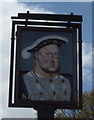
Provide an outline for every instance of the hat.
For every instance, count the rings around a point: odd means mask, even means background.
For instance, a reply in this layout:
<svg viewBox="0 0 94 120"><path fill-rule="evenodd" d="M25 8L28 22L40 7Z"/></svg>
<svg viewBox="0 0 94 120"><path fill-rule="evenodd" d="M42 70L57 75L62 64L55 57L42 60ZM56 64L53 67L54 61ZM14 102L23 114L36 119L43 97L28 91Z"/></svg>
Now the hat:
<svg viewBox="0 0 94 120"><path fill-rule="evenodd" d="M39 50L41 48L48 45L53 44L57 45L59 47L67 43L65 42L68 42L68 39L64 37L57 35L46 35L48 36L44 36L38 39L30 46L29 46L22 50L22 56L25 60L26 59L30 58L31 54L31 52L35 52Z"/></svg>

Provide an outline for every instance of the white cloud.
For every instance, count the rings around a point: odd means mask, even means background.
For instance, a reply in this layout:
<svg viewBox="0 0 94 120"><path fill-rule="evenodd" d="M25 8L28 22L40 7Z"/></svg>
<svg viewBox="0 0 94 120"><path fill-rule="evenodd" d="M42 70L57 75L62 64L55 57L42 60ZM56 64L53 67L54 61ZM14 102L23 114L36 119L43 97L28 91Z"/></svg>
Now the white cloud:
<svg viewBox="0 0 94 120"><path fill-rule="evenodd" d="M91 68L92 66L92 44L88 43L83 43L82 56L83 54L83 67L87 67Z"/></svg>
<svg viewBox="0 0 94 120"><path fill-rule="evenodd" d="M1 0L0 3L12 2L17 2L17 0Z"/></svg>
<svg viewBox="0 0 94 120"><path fill-rule="evenodd" d="M53 13L49 11L42 8L39 7L41 6L32 6L32 5L28 8L25 4L17 3L16 0L14 1L16 2L12 2L12 0L11 0L8 2L4 3L4 0L1 4L0 2L0 8L1 6L0 11L1 11L0 14L0 27L2 31L1 33L0 31L0 46L1 44L0 49L2 45L3 46L1 51L1 48L0 51L0 58L3 57L2 62L0 65L0 68L2 65L2 69L1 72L3 69L2 78L2 83L3 89L2 94L3 92L2 97L2 104L3 106L2 117L12 118L13 117L19 118L21 117L25 118L25 117L27 118L36 117L36 113L37 114L35 110L31 109L26 109L16 108L12 109L14 108L8 108L8 96L9 80L9 74L10 70L9 72L10 60L10 55L11 39L10 41L11 35L11 30L12 24L11 26L12 19L11 21L11 16L17 16L18 13L22 13L24 12L26 13L27 11L45 13ZM0 106L1 108L1 103L0 102ZM1 89L1 85L0 83L0 87ZM1 97L1 93L0 91L0 95ZM0 61L1 63L1 58ZM0 82L1 84L1 80ZM0 110L1 112L1 109Z"/></svg>
<svg viewBox="0 0 94 120"><path fill-rule="evenodd" d="M94 46L92 49L92 66L94 70Z"/></svg>
<svg viewBox="0 0 94 120"><path fill-rule="evenodd" d="M92 69L88 68L84 68L83 71L83 91L91 91L92 89Z"/></svg>
<svg viewBox="0 0 94 120"><path fill-rule="evenodd" d="M49 2L92 2L94 0L57 0L59 1L55 0L50 0ZM24 2L47 2L49 1L47 0L18 0L19 2L23 1Z"/></svg>
<svg viewBox="0 0 94 120"><path fill-rule="evenodd" d="M87 91L90 90L88 91L92 90L92 44L90 43L83 43L82 56L83 70L83 90L85 91Z"/></svg>
<svg viewBox="0 0 94 120"><path fill-rule="evenodd" d="M5 117L11 117L9 118L16 117L36 117L36 111L29 109L24 109L18 108L20 109L15 108L15 109L7 107L8 103L8 96L9 74L9 68L10 52L10 46L11 30L11 16L17 16L18 13L22 13L24 12L31 11L31 13L35 12L44 13L53 13L49 11L42 8L38 5L39 6L32 6L32 4L29 8L24 4L25 5L17 3L16 0L13 1L15 1L13 4L12 0L11 0L7 2L9 3L0 3L0 18L2 18L0 22L0 27L2 31L0 33L0 62L3 55L3 60L0 65L0 67L3 66L3 74L1 69L1 72L0 70L1 75L0 76L4 76L2 77L3 93L2 97L3 103L3 111L2 116ZM84 82L85 80L88 84L87 80L90 81L91 76L90 72L91 74L92 60L92 51L91 44L85 43L83 43L83 68L84 75L83 73L84 78ZM1 80L0 82L0 89L1 87ZM1 97L1 93L0 91L0 95ZM8 0L4 0L6 1ZM2 51L1 49L2 47ZM0 105L1 107L1 103Z"/></svg>
<svg viewBox="0 0 94 120"><path fill-rule="evenodd" d="M83 42L82 45L82 81L83 85L82 83L83 87L83 91L91 91L92 89L92 53L93 55L92 48L92 44L90 43ZM79 68L77 65L78 71L78 75L79 73Z"/></svg>
<svg viewBox="0 0 94 120"><path fill-rule="evenodd" d="M0 96L2 96L2 31L0 31L0 69L1 67L0 72ZM1 120L2 110L2 99L0 99L0 118ZM2 5L0 3L0 18L1 20L2 10L1 12L1 7ZM2 28L1 25L2 27L2 23L0 19L0 28Z"/></svg>

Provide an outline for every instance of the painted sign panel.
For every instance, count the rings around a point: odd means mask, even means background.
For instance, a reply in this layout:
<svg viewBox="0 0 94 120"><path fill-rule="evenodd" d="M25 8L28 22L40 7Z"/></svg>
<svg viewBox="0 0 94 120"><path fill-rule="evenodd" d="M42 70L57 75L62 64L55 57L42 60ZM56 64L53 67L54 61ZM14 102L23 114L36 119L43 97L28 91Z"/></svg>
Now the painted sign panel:
<svg viewBox="0 0 94 120"><path fill-rule="evenodd" d="M30 107L39 104L38 102L43 103L47 102L48 104L52 104L57 103L58 106L64 106L64 104L68 105L72 105L77 103L77 46L76 33L75 29L71 28L54 28L34 27L28 27L18 26L17 29L16 47L16 51L15 74L14 81L15 79L14 89L15 93L14 94L14 103L19 103L18 107L19 106L21 101L21 106Z"/></svg>

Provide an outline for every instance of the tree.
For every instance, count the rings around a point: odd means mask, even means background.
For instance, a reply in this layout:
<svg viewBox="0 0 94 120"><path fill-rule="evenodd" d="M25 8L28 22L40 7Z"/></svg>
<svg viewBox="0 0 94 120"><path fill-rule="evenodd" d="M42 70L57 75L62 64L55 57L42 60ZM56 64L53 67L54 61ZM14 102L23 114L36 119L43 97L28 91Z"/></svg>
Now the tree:
<svg viewBox="0 0 94 120"><path fill-rule="evenodd" d="M93 113L94 109L94 90L90 91L92 92L87 92L83 93L83 109L81 110L72 110L62 109L58 109L55 113L55 117L58 118L90 118L94 119L94 111Z"/></svg>

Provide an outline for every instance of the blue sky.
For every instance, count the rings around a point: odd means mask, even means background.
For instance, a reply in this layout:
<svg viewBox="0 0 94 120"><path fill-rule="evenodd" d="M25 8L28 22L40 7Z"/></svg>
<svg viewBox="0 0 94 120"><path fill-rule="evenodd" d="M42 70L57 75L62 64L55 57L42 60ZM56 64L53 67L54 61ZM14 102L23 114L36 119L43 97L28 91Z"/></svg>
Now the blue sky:
<svg viewBox="0 0 94 120"><path fill-rule="evenodd" d="M14 108L16 109L8 108L8 96L9 82L9 78L10 60L10 50L11 44L10 40L11 36L11 26L12 28L11 21L11 16L17 16L18 13L22 13L25 12L30 11L30 13L50 13L65 14L69 14L71 13L84 16L83 17L83 24L82 22L83 31L82 29L83 35L83 58L83 91L88 91L92 90L92 6L91 8L92 3L88 2L67 2L37 2L21 3L23 2L19 3L17 0L13 0L15 1L10 3L9 2L5 3L0 3L0 27L2 31L0 33L0 59L1 57L3 58L0 65L2 67L2 71L0 72L2 77L0 83L0 88L3 86L2 92L2 94L0 89L0 97L1 95L2 97L2 102L3 106L2 115L4 117L13 118L11 117L22 118L35 117L37 113L33 109L31 113L31 109L21 109ZM2 81L2 85L1 87L1 83ZM0 105L1 107L1 103ZM15 114L16 112L16 116Z"/></svg>
<svg viewBox="0 0 94 120"><path fill-rule="evenodd" d="M23 4L25 4L29 7L31 8L31 5L37 6L36 5L45 9L53 12L59 14L65 14L63 13L68 14L73 13L75 15L82 15L83 19L83 41L90 42L91 42L92 37L91 35L92 31L91 27L92 29L92 9L91 5L92 7L92 2L35 2L27 3L27 2Z"/></svg>

